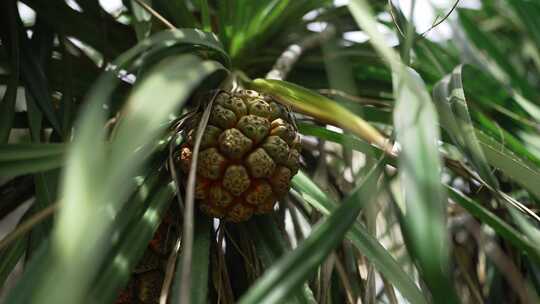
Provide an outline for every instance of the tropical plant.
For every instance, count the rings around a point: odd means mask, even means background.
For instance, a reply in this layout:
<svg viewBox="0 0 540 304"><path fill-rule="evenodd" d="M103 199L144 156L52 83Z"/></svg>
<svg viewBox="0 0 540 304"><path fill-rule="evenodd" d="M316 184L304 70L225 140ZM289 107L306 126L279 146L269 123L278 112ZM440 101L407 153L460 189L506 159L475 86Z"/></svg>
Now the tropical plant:
<svg viewBox="0 0 540 304"><path fill-rule="evenodd" d="M0 241L0 285L5 303L485 303L538 303L540 292L540 93L540 3L528 0L483 1L477 8L449 7L434 24L452 23L452 40L432 40L429 30L415 28L413 9L404 12L397 1L350 0L345 6L329 0L224 0L123 0L117 11L105 10L106 1L7 0L0 3L0 86L3 90L0 108L0 223L18 222ZM218 93L253 89L282 105L301 137L301 167L273 212L238 222L214 219L199 211L196 190L198 148ZM178 161L178 152L189 141L191 166ZM187 128L185 122L196 115L198 128ZM398 38L393 45L387 35Z"/></svg>

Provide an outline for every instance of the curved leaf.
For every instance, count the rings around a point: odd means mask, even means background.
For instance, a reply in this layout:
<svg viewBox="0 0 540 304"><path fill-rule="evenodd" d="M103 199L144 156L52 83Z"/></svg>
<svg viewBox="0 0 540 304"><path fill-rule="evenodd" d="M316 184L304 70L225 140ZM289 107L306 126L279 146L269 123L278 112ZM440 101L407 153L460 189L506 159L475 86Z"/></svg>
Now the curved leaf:
<svg viewBox="0 0 540 304"><path fill-rule="evenodd" d="M441 182L441 162L438 150L439 133L437 114L420 76L412 70L408 70L396 76L394 90L398 101L394 113L394 122L397 135L396 139L402 147L399 156L400 195L404 198L406 208L403 215L402 227L409 250L417 260L425 282L430 287L435 303L458 303L458 299L453 289L453 285L450 278L449 264L448 237L446 227L446 197Z"/></svg>
<svg viewBox="0 0 540 304"><path fill-rule="evenodd" d="M365 0L353 0L349 5L349 9L360 27L368 34L374 47L392 68L393 74L394 95L396 99L396 106L394 110L394 123L397 139L402 148L399 157L399 172L401 184L401 190L407 206L401 224L409 250L416 259L420 269L422 277L430 289L434 301L440 303L458 303L458 298L449 277L449 270L448 237L446 232L445 215L446 198L440 181L441 163L438 152L439 131L437 124L437 116L423 82L420 76L412 69L405 67L393 49L387 45L386 41L377 28L377 22Z"/></svg>
<svg viewBox="0 0 540 304"><path fill-rule="evenodd" d="M19 35L19 25L17 21L16 7L16 3L6 3L3 7L4 13L7 17L6 24L2 23L3 26L9 26L9 33L0 33L0 34L5 40L5 45L10 45L10 72L8 83L6 84L7 88L0 102L0 144L7 143L12 128L15 120L15 107L20 77L20 58Z"/></svg>
<svg viewBox="0 0 540 304"><path fill-rule="evenodd" d="M42 279L34 285L35 295L29 302L38 301L42 303L84 303L84 297L97 270L94 265L104 258L103 246L114 218L122 207L123 202L133 185L131 180L144 163L158 136L167 125L170 113L176 113L191 92L199 83L209 75L223 68L219 63L208 61L203 61L193 55L179 55L168 59L152 70L137 84L124 110L124 115L118 126L109 150L105 148L103 127L105 120L103 108L117 82L113 74L105 74L95 86L88 99L85 114L78 124L76 138L68 154L67 166L63 182L63 203L59 212L48 254L49 263L43 266L43 272L39 275ZM121 68L131 63L140 53L159 42L163 48L173 43L181 43L190 37L179 31L170 31L151 37L129 51L116 61ZM202 34L194 38L201 41ZM72 286L68 291L63 287ZM90 232L86 227L94 227ZM15 293L25 289L16 289ZM155 99L156 94L162 98Z"/></svg>
<svg viewBox="0 0 540 304"><path fill-rule="evenodd" d="M375 267L379 271L400 291L402 295L412 303L427 303L419 288L417 287L412 278L403 271L398 263L380 243L374 237L370 235L362 225L355 223L346 236ZM305 200L323 214L328 215L338 207L337 203L332 201L321 189L301 171L293 180L293 186L302 196Z"/></svg>
<svg viewBox="0 0 540 304"><path fill-rule="evenodd" d="M254 88L265 92L273 97L282 104L288 106L294 110L314 117L321 121L329 123L351 131L361 138L383 149L389 153L392 153L392 148L387 139L376 129L360 117L356 115L336 102L328 98L302 87L285 81L266 79L255 79L250 85Z"/></svg>
<svg viewBox="0 0 540 304"><path fill-rule="evenodd" d="M461 74L462 66L460 65L454 69L453 73L440 80L433 90L434 97L439 114L441 118L441 125L446 128L449 134L453 140L464 152L470 158L473 165L481 177L494 187L498 187L497 179L493 175L488 165L475 133L475 129L469 114L462 83Z"/></svg>
<svg viewBox="0 0 540 304"><path fill-rule="evenodd" d="M537 244L533 243L528 239L524 237L514 228L502 220L494 214L475 201L454 189L450 187L447 187L451 199L452 199L484 223L488 225L495 230L497 234L509 241L513 245L529 255L536 263L540 263L540 248Z"/></svg>
<svg viewBox="0 0 540 304"><path fill-rule="evenodd" d="M466 66L457 66L452 73L448 75L435 86L433 93L441 120L441 124L446 130L457 147L461 149L466 156L470 158L472 164L482 178L496 190L499 186L497 180L491 171L490 165L501 170L536 196L540 198L540 172L535 165L513 153L501 143L475 128L470 116L463 84L463 72Z"/></svg>
<svg viewBox="0 0 540 304"><path fill-rule="evenodd" d="M341 240L354 223L358 214L365 204L370 203L373 198L373 191L367 190L373 187L379 175L377 170L373 170L360 186L329 216L311 232L310 236L301 243L297 248L280 259L270 267L240 299L239 304L256 303L282 303L286 297L299 288Z"/></svg>
<svg viewBox="0 0 540 304"><path fill-rule="evenodd" d="M55 156L61 155L65 153L66 149L66 144L46 143L31 143L27 144L23 143L21 144L0 144L0 162L4 161L32 159L44 157Z"/></svg>
<svg viewBox="0 0 540 304"><path fill-rule="evenodd" d="M108 267L105 267L98 280L89 294L91 301L86 302L103 303L109 303L114 300L120 287L124 286L129 278L131 271L142 256L147 246L163 217L175 193L174 185L170 184L166 184L162 186L143 202L146 208L145 212L142 215L130 228L120 243L114 253L110 258Z"/></svg>
<svg viewBox="0 0 540 304"><path fill-rule="evenodd" d="M31 144L6 144L0 145L0 176L20 175L30 173L35 173L49 170L57 168L63 165L66 146L63 144L44 144L33 143Z"/></svg>

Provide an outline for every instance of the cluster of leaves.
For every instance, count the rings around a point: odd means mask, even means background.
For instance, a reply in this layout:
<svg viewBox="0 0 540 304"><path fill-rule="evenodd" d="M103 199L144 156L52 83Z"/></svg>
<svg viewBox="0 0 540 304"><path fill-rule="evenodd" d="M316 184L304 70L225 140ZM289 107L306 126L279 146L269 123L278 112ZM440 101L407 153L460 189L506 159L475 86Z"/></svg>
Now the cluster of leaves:
<svg viewBox="0 0 540 304"><path fill-rule="evenodd" d="M15 228L0 243L0 286L8 286L19 262L25 269L13 288L6 291L6 303L113 303L130 276L171 204L189 205L189 201L167 170L176 117L198 105L197 95L217 88L238 71L253 78L263 77L287 46L313 34L312 25L331 25L337 34L300 58L286 81L246 80L245 85L264 91L299 112L297 125L303 137L302 170L293 180L292 190L273 215L258 216L243 224L215 223L199 213L182 210L179 248L171 253L163 288L157 292L171 303L284 303L378 303L433 303L536 302L540 293L540 241L538 207L540 200L540 22L540 3L524 0L487 1L477 10L459 8L453 14L455 39L437 43L418 33L408 17L390 2L354 0L344 7L327 0L206 1L124 0L122 10L108 14L97 1L23 0L36 14L32 21L21 18L18 1L0 3L0 87L5 88L0 105L0 221L24 211ZM376 148L373 132L397 143L395 152ZM361 31L370 39L364 42L348 41L342 33ZM397 34L398 46L390 47L380 27Z"/></svg>

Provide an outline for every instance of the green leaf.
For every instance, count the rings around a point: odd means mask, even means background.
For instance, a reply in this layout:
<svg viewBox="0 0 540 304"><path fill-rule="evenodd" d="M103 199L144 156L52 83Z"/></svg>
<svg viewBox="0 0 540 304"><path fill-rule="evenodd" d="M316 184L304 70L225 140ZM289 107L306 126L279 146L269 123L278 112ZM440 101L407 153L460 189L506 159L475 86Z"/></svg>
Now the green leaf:
<svg viewBox="0 0 540 304"><path fill-rule="evenodd" d="M147 221L143 220L144 214L158 211L159 219L163 219L161 207L162 200L156 197L163 197L169 188L166 173L160 170L163 162L163 156L151 160L143 175L135 178L135 182L138 186L137 191L135 191L127 201L129 208L124 208L117 217L114 222L111 234L116 234L118 238L110 239L108 245L107 255L100 267L99 274L94 283L90 292L92 298L100 299L100 302L106 303L112 301L117 294L119 288L123 286L132 272L134 266L133 261L137 262L144 249L144 239L134 240L135 236L131 234L132 229L144 234L148 233L146 229L156 230L153 227L155 218L152 217L149 221L151 227L144 227ZM127 264L118 263L118 260L122 260L125 255ZM131 240L133 243L133 247L128 249ZM110 268L115 269L112 272Z"/></svg>
<svg viewBox="0 0 540 304"><path fill-rule="evenodd" d="M290 250L282 233L278 228L275 221L274 222L270 216L259 216L261 217L256 217L249 221L244 228L251 232L256 248L257 253L264 267L267 268L271 266ZM300 290L302 291L297 291L294 296L289 298L287 303L316 303L313 294L307 283Z"/></svg>
<svg viewBox="0 0 540 304"><path fill-rule="evenodd" d="M8 144L0 145L0 176L20 175L30 173L35 173L57 168L63 165L65 150L65 145L61 144L42 144L34 143L32 144Z"/></svg>
<svg viewBox="0 0 540 304"><path fill-rule="evenodd" d="M259 35L269 28L273 21L285 12L283 11L288 8L290 0L281 1L277 0L271 0L264 3L256 4L252 10L245 9L237 20L239 20L240 25L235 27L235 34L232 38L230 50L231 56L234 57L240 54L243 48L246 48L248 43L254 45L253 41L257 35ZM242 6L246 7L248 1L242 1L245 2Z"/></svg>
<svg viewBox="0 0 540 304"><path fill-rule="evenodd" d="M53 270L66 269L76 266L73 271L79 272L83 269L90 270L91 265L98 260L99 255L92 253L91 248L97 247L111 223L102 219L104 215L95 206L96 202L109 203L103 206L116 213L129 189L124 181L134 174L152 149L152 140L164 129L169 113L174 113L187 97L191 89L207 75L220 68L216 63L202 62L194 56L179 56L164 63L150 72L134 90L126 107L128 111L119 125L111 147L110 156L106 159L104 154L93 150L95 163L88 160L80 149L90 149L89 144L95 147L97 138L90 136L84 141L75 142L71 156L68 160L68 166L64 183L64 193L65 203L60 211L53 241L62 244L62 250L55 252L59 257L57 266ZM44 300L55 302L59 299L81 299L84 290L88 288L85 282L89 276L87 272L84 278L72 271L73 277L78 277L79 289L75 288L68 294L59 290L55 293L52 288L53 281L47 281L42 290L47 290ZM95 121L89 121L93 115L87 115L81 123L81 130L95 130ZM151 102L157 91L163 97L158 108ZM91 224L94 228L94 235L89 236L85 228ZM86 256L80 254L81 248L91 246ZM92 190L87 196L81 196L81 190L86 188ZM89 170L86 174L79 174L81 165Z"/></svg>
<svg viewBox="0 0 540 304"><path fill-rule="evenodd" d="M239 303L243 304L250 303L281 303L289 294L298 289L339 243L355 221L364 204L370 203L373 198L373 191L368 191L375 183L379 175L375 169L364 181L336 210L311 232L310 236L306 239L294 250L283 257L271 266L259 280L240 298Z"/></svg>
<svg viewBox="0 0 540 304"><path fill-rule="evenodd" d="M461 73L463 67L460 65L454 69L452 73L441 80L434 88L433 93L438 112L441 118L441 124L447 131L452 139L456 144L470 159L472 164L482 178L494 187L498 187L498 183L491 171L488 165L475 133L475 129L470 116L463 88Z"/></svg>
<svg viewBox="0 0 540 304"><path fill-rule="evenodd" d="M384 37L377 29L377 22L370 10L369 5L363 0L354 0L349 5L349 9L359 25L369 36L374 47L393 69L394 93L396 97L396 106L394 110L394 123L397 139L402 149L399 156L399 171L401 186L407 207L404 213L404 219L401 224L409 250L417 260L423 279L430 288L434 301L440 303L458 303L449 275L448 238L446 234L445 213L446 198L440 182L441 166L438 151L439 133L437 123L437 116L422 80L413 70L405 67L393 49L388 46Z"/></svg>
<svg viewBox="0 0 540 304"><path fill-rule="evenodd" d="M470 116L462 80L465 66L458 66L454 71L439 82L435 87L433 93L441 120L441 124L449 134L456 146L460 148L470 160L473 166L478 172L481 178L487 182L494 189L499 189L498 181L492 173L489 165L499 169L524 187L537 197L540 197L540 173L535 165L519 157L508 149L501 143L475 128Z"/></svg>
<svg viewBox="0 0 540 304"><path fill-rule="evenodd" d="M474 11L465 9L458 9L460 23L467 34L467 37L473 42L475 47L486 54L492 61L487 62L474 52L470 52L475 58L488 66L486 67L504 83L511 83L515 89L519 89L524 96L529 99L538 104L540 97L528 83L527 79L517 71L514 64L508 60L508 56L498 46L494 37L481 29L472 17ZM500 70L502 70L505 75L500 75Z"/></svg>
<svg viewBox="0 0 540 304"><path fill-rule="evenodd" d="M18 86L18 76L16 72L10 75L11 80L3 97L1 101L0 108L0 143L7 143L8 141L11 129L13 126L15 118L15 105Z"/></svg>
<svg viewBox="0 0 540 304"><path fill-rule="evenodd" d="M206 76L218 71L223 72L223 68L219 63L211 61L202 61L193 55L183 55L175 58L167 59L154 69L152 74L145 77L139 86L134 89L126 105L126 116L118 124L111 147L110 161L116 166L110 169L113 175L105 186L105 193L117 193L124 181L120 176L130 175L136 173L134 161L140 159L152 151L152 139L157 137L166 126L170 114L177 112L179 108L185 101L191 92ZM158 108L152 101L156 92L160 92L161 97ZM119 177L113 176L120 173Z"/></svg>
<svg viewBox="0 0 540 304"><path fill-rule="evenodd" d="M62 84L62 99L60 105L60 110L62 121L63 132L66 137L70 137L72 129L75 111L75 90L74 85L76 81L74 79L74 63L78 59L70 53L69 48L64 40L64 47L62 50L62 63L61 74L63 75ZM82 71L78 70L77 74L81 73Z"/></svg>
<svg viewBox="0 0 540 304"><path fill-rule="evenodd" d="M180 29L176 30L168 30L157 33L136 45L121 56L116 61L117 65L127 62L133 58L133 56L137 56L141 53L147 51L143 56L156 60L155 55L170 50L174 50L174 46L183 46L187 47L173 53L175 54L182 53L189 53L201 46L206 50L209 50L219 54L218 58L223 65L229 68L230 62L230 58L224 50L222 45L215 34L206 32L196 29ZM138 63L142 64L143 62Z"/></svg>
<svg viewBox="0 0 540 304"><path fill-rule="evenodd" d="M101 9L98 15L90 12L79 12L69 7L65 1L56 1L58 0L44 2L37 0L25 0L23 2L34 10L51 28L65 36L74 37L89 45L100 52L106 59L113 58L124 52L136 43L136 39L131 27L118 22L113 17Z"/></svg>
<svg viewBox="0 0 540 304"><path fill-rule="evenodd" d="M467 64L460 67L463 91L465 91L466 98L472 107L478 112L482 112L496 120L498 125L503 128L514 132L520 130L534 132L536 124L532 110L535 106L523 97L519 98L517 92L504 85L493 77L480 69Z"/></svg>
<svg viewBox="0 0 540 304"><path fill-rule="evenodd" d="M0 162L8 161L23 160L28 160L45 157L58 156L64 154L66 150L66 144L46 143L31 143L27 144L23 143L21 144L0 144Z"/></svg>
<svg viewBox="0 0 540 304"><path fill-rule="evenodd" d="M167 127L169 115L178 111L193 89L210 74L224 69L220 64L210 61L203 61L196 57L179 55L166 60L148 72L137 84L124 110L124 116L119 123L111 144L106 148L104 141L105 114L103 108L118 81L112 73L104 74L94 87L86 102L85 114L78 124L76 138L69 152L63 183L62 204L57 216L48 257L49 263L42 268L44 273L39 275L42 279L35 285L36 297L42 303L57 303L62 302L81 303L97 270L94 266L106 256L103 246L109 237L108 233L114 218L122 207L125 199L132 187L131 180L145 161L157 141L157 136ZM116 61L117 66L129 70L141 62L133 61L141 52L151 47L168 47L172 44L186 43L194 39L202 42L207 35L202 33L196 37L185 35L183 31L168 31L149 38L130 50ZM67 292L62 286L72 286ZM156 93L161 97L159 101L155 99ZM86 227L93 227L90 232Z"/></svg>
<svg viewBox="0 0 540 304"><path fill-rule="evenodd" d="M484 132L501 143L504 146L509 149L514 153L524 159L535 164L535 165L540 166L540 154L532 149L526 146L518 139L508 131L502 128L489 117L488 117L479 111L472 111L471 115L475 122L481 126L480 130Z"/></svg>
<svg viewBox="0 0 540 304"><path fill-rule="evenodd" d="M375 267L379 271L400 291L402 295L412 303L427 303L422 293L416 285L411 277L404 272L399 264L381 244L371 235L367 232L365 227L359 223L355 223L346 236ZM326 215L331 214L339 205L331 200L326 193L322 190L302 172L301 172L293 178L293 186L301 195L303 199L314 207L320 212Z"/></svg>
<svg viewBox="0 0 540 304"><path fill-rule="evenodd" d="M465 195L452 188L447 186L450 198L456 202L474 216L489 226L497 232L497 234L522 251L528 254L531 259L538 263L540 262L540 247L525 237L518 231L478 203Z"/></svg>
<svg viewBox="0 0 540 304"><path fill-rule="evenodd" d="M219 8L220 24L222 31L220 35L228 47L229 52L234 61L241 65L244 57L249 52L256 52L267 42L278 33L286 29L289 24L294 24L299 20L308 12L312 10L330 3L328 0L316 0L302 1L280 0L257 1L243 0L236 1L218 1Z"/></svg>
<svg viewBox="0 0 540 304"><path fill-rule="evenodd" d="M129 228L109 258L99 277L89 294L90 300L86 300L85 303L111 303L115 298L120 288L126 284L135 266L142 256L160 223L175 193L173 184L170 183L159 186L157 190L143 202L146 209L140 218L135 221Z"/></svg>
<svg viewBox="0 0 540 304"><path fill-rule="evenodd" d="M530 151L516 138L515 133L520 131L524 132L536 133L537 124L534 121L535 114L534 109L535 106L521 96L478 68L470 65L464 65L456 68L447 78L453 78L450 85L455 90L462 91L467 105L470 109L468 112L464 112L463 115L469 113L477 128L481 130L495 138L507 147L523 158L540 165L540 159L531 151Z"/></svg>
<svg viewBox="0 0 540 304"><path fill-rule="evenodd" d="M488 161L493 167L498 169L505 173L510 178L514 180L526 189L537 198L540 199L540 171L539 167L518 156L508 149L501 145L501 143L488 136L480 131L477 131L476 133L483 151Z"/></svg>
<svg viewBox="0 0 540 304"><path fill-rule="evenodd" d="M249 86L269 94L282 104L290 107L294 110L314 117L321 121L329 123L351 131L361 138L391 153L391 148L386 138L376 129L364 120L339 104L328 98L300 86L285 81L266 79L255 79Z"/></svg>
<svg viewBox="0 0 540 304"><path fill-rule="evenodd" d="M50 156L30 159L16 160L4 162L0 162L0 176L13 176L26 174L31 173L36 173L53 169L60 167L64 164L64 159L63 155L59 155L55 156Z"/></svg>
<svg viewBox="0 0 540 304"><path fill-rule="evenodd" d="M536 45L537 48L540 48L540 22L537 17L540 13L540 6L538 2L531 1L515 0L509 0L505 1L514 9L514 11L519 18L519 20L522 24L522 30L527 32Z"/></svg>
<svg viewBox="0 0 540 304"><path fill-rule="evenodd" d="M4 286L7 278L23 255L25 251L28 239L25 237L19 239L15 241L7 247L0 251L0 286Z"/></svg>
<svg viewBox="0 0 540 304"><path fill-rule="evenodd" d="M210 12L207 0L199 0L199 4L201 11L203 27L203 30L207 32L212 32L212 28Z"/></svg>
<svg viewBox="0 0 540 304"><path fill-rule="evenodd" d="M57 196L58 190L59 170L53 170L45 172L41 172L34 174L35 196L35 200L28 213L32 215L42 211L53 204L58 200ZM26 259L31 259L34 253L45 240L49 237L52 226L52 219L49 217L38 224L34 226L30 234L28 247L26 253Z"/></svg>
<svg viewBox="0 0 540 304"><path fill-rule="evenodd" d="M59 125L58 116L55 107L52 103L52 99L46 78L48 73L45 72L48 57L51 56L54 36L48 27L39 19L35 26L35 30L32 36L32 49L29 48L29 41L24 45L23 52L30 63L30 71L24 68L28 62L23 63L22 75L24 80L29 81L25 77L26 73L36 73L31 77L38 77L33 81L37 82L37 86L33 90L30 84L31 89L26 92L26 102L30 136L33 143L37 145L43 141L43 125L44 117L52 125L54 133L50 136L52 141L56 137L65 137ZM40 213L48 207L56 202L57 198L58 172L50 170L46 172L36 172L34 176L35 200L28 213L31 216ZM26 259L31 259L36 251L44 241L48 238L53 221L49 218L33 227L28 238L29 241L25 255ZM64 158L63 153L55 157L63 164ZM40 159L54 159L53 157L45 156ZM36 163L42 163L38 158Z"/></svg>
<svg viewBox="0 0 540 304"><path fill-rule="evenodd" d="M204 215L197 212L196 217L194 231L192 268L193 268L191 281L191 303L198 304L208 303L208 289L210 258L210 251L212 222ZM181 263L182 260L180 256L177 260L175 278L172 286L173 290L171 303L179 303L180 299L179 295L180 289L182 268Z"/></svg>
<svg viewBox="0 0 540 304"><path fill-rule="evenodd" d="M34 255L34 258L25 266L25 274L20 278L18 284L8 293L5 303L30 303L34 295L28 292L28 288L31 288L41 280L44 273L45 268L50 260L47 256L46 252L50 247L50 242L46 241ZM37 304L40 300L35 300ZM33 275L28 275L29 272Z"/></svg>
<svg viewBox="0 0 540 304"><path fill-rule="evenodd" d="M192 278L192 296L191 294L192 303L199 304L203 304L208 302L208 283L210 259L210 244L212 221L207 219L202 215L196 222L193 246L193 268L194 270Z"/></svg>
<svg viewBox="0 0 540 304"><path fill-rule="evenodd" d="M10 45L10 74L6 90L2 98L0 106L0 144L7 143L15 118L15 106L20 77L20 60L19 37L19 25L16 18L16 3L8 3L8 8L5 10L9 20L9 31L8 35L9 39L6 39L6 36L2 35L6 45Z"/></svg>
<svg viewBox="0 0 540 304"><path fill-rule="evenodd" d="M395 82L395 92L397 103L394 113L394 122L397 135L396 139L401 145L398 165L402 195L406 205L403 216L402 228L406 235L405 239L410 252L416 258L424 280L429 287L435 302L442 303L458 303L458 299L453 289L449 268L448 240L445 217L446 211L446 198L441 183L441 160L438 152L439 130L437 124L438 119L436 111L419 75L411 70L396 75Z"/></svg>
<svg viewBox="0 0 540 304"><path fill-rule="evenodd" d="M32 182L32 176L28 175L23 175L10 179L3 183L0 187L0 193L2 193L2 200L0 204L0 217L2 219L24 203L34 195L34 186Z"/></svg>
<svg viewBox="0 0 540 304"><path fill-rule="evenodd" d="M152 15L143 7L135 0L131 0L131 5L133 12L134 20L133 25L138 38L138 40L142 40L146 38L150 35L152 24ZM144 3L151 7L151 0L140 0Z"/></svg>
<svg viewBox="0 0 540 304"><path fill-rule="evenodd" d="M473 165L480 175L481 182L494 192L496 198L507 206L514 220L531 240L539 240L540 236L536 227L526 221L522 214L518 213L517 210L534 217L538 220L537 216L528 208L500 190L498 181L492 173L487 161L504 172L509 176L515 179L537 197L540 184L533 166L528 165L506 151L503 145L483 134L475 131L468 110L462 83L461 65L449 76L441 81L436 87L434 93L438 100L439 112L444 117L442 122L457 146L461 148L470 159ZM476 139L480 134L482 140ZM490 156L487 159L483 152Z"/></svg>
<svg viewBox="0 0 540 304"><path fill-rule="evenodd" d="M188 8L184 0L153 0L153 3L157 11L179 28L202 28L193 15Z"/></svg>
<svg viewBox="0 0 540 304"><path fill-rule="evenodd" d="M46 118L55 132L62 136L63 134L60 125L58 114L53 104L50 90L44 65L44 59L51 55L51 50L54 37L42 22L38 22L34 33L31 40L21 33L20 37L24 37L21 41L21 78L27 90L26 102L28 107L29 115L37 116L38 121L42 119L40 115ZM35 114L29 113L33 107ZM32 134L33 138L37 140L36 134ZM41 120L37 125L41 129Z"/></svg>

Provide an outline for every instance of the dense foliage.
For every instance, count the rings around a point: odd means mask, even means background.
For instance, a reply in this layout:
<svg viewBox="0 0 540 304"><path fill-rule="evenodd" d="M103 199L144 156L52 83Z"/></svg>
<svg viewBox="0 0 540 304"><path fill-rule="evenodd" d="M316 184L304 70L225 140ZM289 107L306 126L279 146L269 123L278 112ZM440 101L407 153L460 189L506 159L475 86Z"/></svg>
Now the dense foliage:
<svg viewBox="0 0 540 304"><path fill-rule="evenodd" d="M450 7L434 22L452 26L452 39L434 41L427 29L416 29L412 12L401 10L398 1L351 0L346 6L327 0L143 0L124 0L116 10L104 10L99 1L7 0L0 2L0 221L7 233L0 242L0 284L4 303L130 303L130 295L145 303L538 303L540 292L540 114L540 2L528 0L481 1L476 8ZM195 168L183 172L175 167L174 153L187 137L181 121L193 112L208 113L216 90L227 90L233 85L263 92L293 111L301 138L301 168L292 181L292 187L273 213L238 223L214 220L199 212L194 195ZM272 68L287 79L264 79ZM155 257L153 274L140 268ZM203 127L191 135L200 138Z"/></svg>

